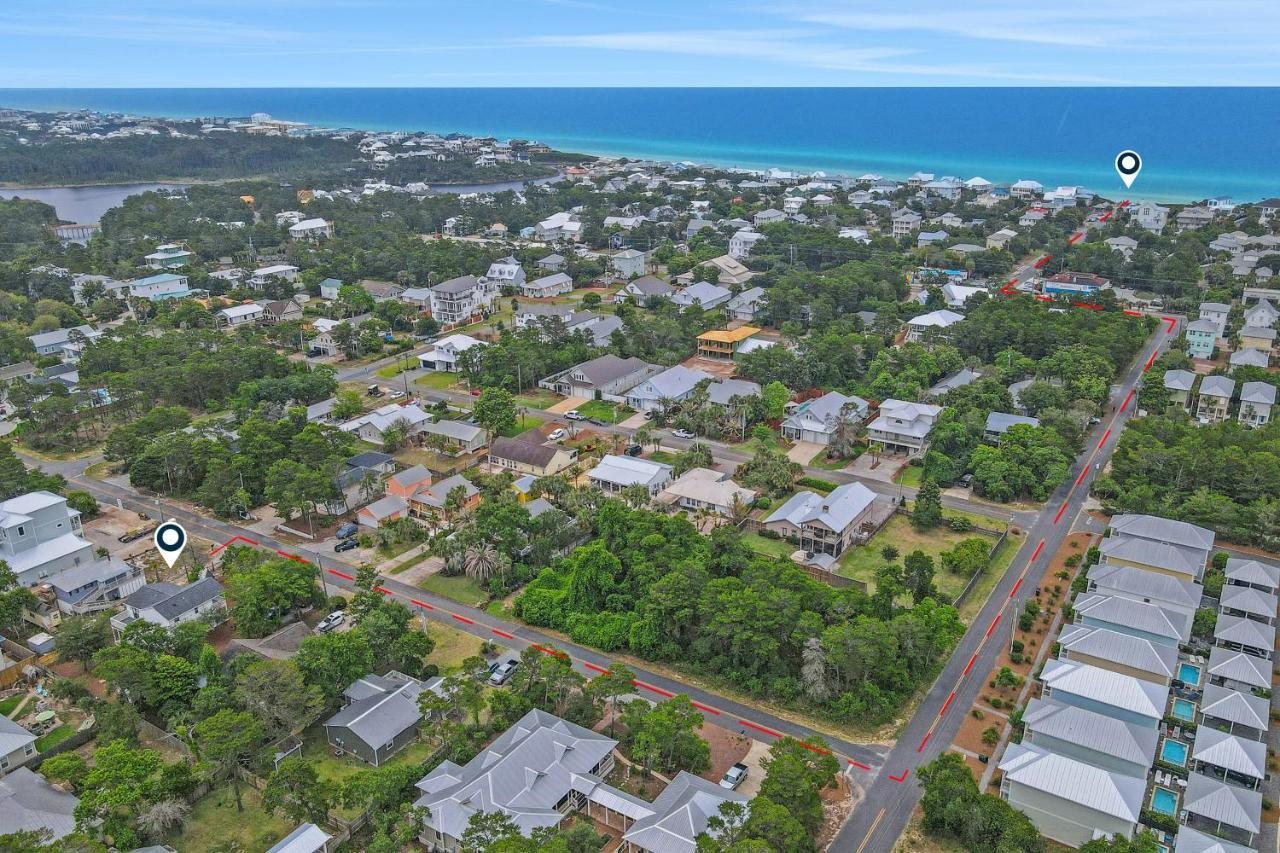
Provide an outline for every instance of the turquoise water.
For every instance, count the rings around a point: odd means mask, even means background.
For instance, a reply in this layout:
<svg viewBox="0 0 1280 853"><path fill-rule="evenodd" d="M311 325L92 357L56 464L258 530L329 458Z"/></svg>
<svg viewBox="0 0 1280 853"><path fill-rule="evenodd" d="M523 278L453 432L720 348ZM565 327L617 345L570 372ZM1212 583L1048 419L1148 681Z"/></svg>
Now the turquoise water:
<svg viewBox="0 0 1280 853"><path fill-rule="evenodd" d="M1177 810L1177 803L1178 799L1177 794L1173 791L1158 786L1153 789L1151 806L1154 811L1161 814L1171 816L1175 815Z"/></svg>
<svg viewBox="0 0 1280 853"><path fill-rule="evenodd" d="M1179 719L1193 722L1195 717L1195 705L1192 701L1183 699L1174 699L1172 710L1172 715Z"/></svg>
<svg viewBox="0 0 1280 853"><path fill-rule="evenodd" d="M1185 766L1188 750L1187 745L1178 741L1169 739L1165 739L1162 744L1161 749L1161 759L1166 762L1180 766Z"/></svg>
<svg viewBox="0 0 1280 853"><path fill-rule="evenodd" d="M1184 662L1179 665L1178 676L1178 680L1189 686L1198 686L1201 674L1200 666Z"/></svg>
<svg viewBox="0 0 1280 853"><path fill-rule="evenodd" d="M157 116L245 116L257 111L321 126L437 131L531 138L568 150L760 168L771 166L857 175L870 171L899 179L919 170L1006 182L1029 177L1047 185L1084 185L1104 195L1174 201L1229 195L1241 201L1280 195L1280 167L1274 155L1280 88L959 88L539 88L393 89L0 89L0 106L33 109L89 108ZM1140 151L1145 168L1129 194L1113 169L1115 153L1128 147Z"/></svg>

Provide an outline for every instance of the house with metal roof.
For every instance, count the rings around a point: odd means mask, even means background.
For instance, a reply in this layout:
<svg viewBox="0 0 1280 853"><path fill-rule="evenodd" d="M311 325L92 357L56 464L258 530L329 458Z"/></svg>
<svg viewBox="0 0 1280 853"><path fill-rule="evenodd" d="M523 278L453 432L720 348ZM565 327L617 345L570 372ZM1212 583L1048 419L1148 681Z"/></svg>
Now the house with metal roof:
<svg viewBox="0 0 1280 853"><path fill-rule="evenodd" d="M637 411L656 411L669 404L681 402L689 397L700 382L715 378L704 371L677 365L646 379L633 387L626 392L626 404Z"/></svg>
<svg viewBox="0 0 1280 853"><path fill-rule="evenodd" d="M996 412L990 412L987 417L984 429L984 437L989 440L998 440L1012 427L1016 425L1024 425L1032 427L1037 427L1041 424L1037 418L1021 415Z"/></svg>
<svg viewBox="0 0 1280 853"><path fill-rule="evenodd" d="M329 844L333 837L313 823L302 823L279 842L267 850L266 853L326 853L337 846Z"/></svg>
<svg viewBox="0 0 1280 853"><path fill-rule="evenodd" d="M416 403L401 405L397 403L389 403L370 412L347 421L338 426L342 431L353 433L361 439L376 444L383 443L387 431L395 427L402 429L407 437L421 433L426 424L434 420L434 415L424 410Z"/></svg>
<svg viewBox="0 0 1280 853"><path fill-rule="evenodd" d="M1170 369L1165 372L1163 378L1163 386L1169 393L1170 403L1189 411L1196 375L1190 371L1179 369Z"/></svg>
<svg viewBox="0 0 1280 853"><path fill-rule="evenodd" d="M80 513L69 506L65 497L44 490L31 492L0 502L0 556L15 573L19 586L32 586L66 569L91 561L93 557L93 545L82 537Z"/></svg>
<svg viewBox="0 0 1280 853"><path fill-rule="evenodd" d="M1186 826L1182 826L1177 833L1172 853L1254 853L1254 848L1231 842Z"/></svg>
<svg viewBox="0 0 1280 853"><path fill-rule="evenodd" d="M1168 686L1176 675L1179 657L1179 653L1176 647L1153 642L1148 639L1118 632L1110 629L1080 624L1064 625L1059 638L1059 659L1092 665L1161 685Z"/></svg>
<svg viewBox="0 0 1280 853"><path fill-rule="evenodd" d="M626 391L663 369L635 357L623 358L609 353L578 364L566 370L543 379L538 385L568 397L575 397L585 399L609 399L620 400Z"/></svg>
<svg viewBox="0 0 1280 853"><path fill-rule="evenodd" d="M629 487L639 485L645 487L651 497L655 495L672 480L672 465L636 457L608 454L593 468L587 474L590 483L607 494L618 494Z"/></svg>
<svg viewBox="0 0 1280 853"><path fill-rule="evenodd" d="M807 400L798 404L787 404L788 414L781 424L782 435L792 441L801 441L828 446L842 418L856 424L864 420L869 412L869 402L855 395L846 395L832 390L818 398Z"/></svg>
<svg viewBox="0 0 1280 853"><path fill-rule="evenodd" d="M650 806L653 813L635 821L623 836L620 853L694 853L698 848L696 838L708 830L709 818L719 816L721 807L725 802L748 803L748 798L688 772L680 771Z"/></svg>
<svg viewBox="0 0 1280 853"><path fill-rule="evenodd" d="M487 345L482 341L463 333L455 333L437 340L430 349L418 355L421 368L445 372L459 372L461 368L460 361L462 354L473 347Z"/></svg>
<svg viewBox="0 0 1280 853"><path fill-rule="evenodd" d="M1225 584L1252 587L1265 592L1274 593L1280 588L1280 566L1250 558L1228 557L1225 569Z"/></svg>
<svg viewBox="0 0 1280 853"><path fill-rule="evenodd" d="M1064 756L1100 768L1135 778L1143 778L1153 764L1160 735L1157 730L1116 719L1090 710L1032 698L1023 713L1024 732L1022 743Z"/></svg>
<svg viewBox="0 0 1280 853"><path fill-rule="evenodd" d="M698 281L688 287L678 291L671 296L671 302L682 307L708 310L716 308L727 303L732 296L732 292L728 288L705 281Z"/></svg>
<svg viewBox="0 0 1280 853"><path fill-rule="evenodd" d="M1145 639L1174 648L1189 639L1192 625L1191 618L1162 608L1156 605L1117 596L1092 593L1082 593L1076 597L1073 607L1077 624L1106 628L1115 632Z"/></svg>
<svg viewBox="0 0 1280 853"><path fill-rule="evenodd" d="M0 778L0 827L6 833L22 831L47 832L50 841L65 837L74 831L76 822L74 813L79 803L78 798L53 786L42 776L25 767L19 767Z"/></svg>
<svg viewBox="0 0 1280 853"><path fill-rule="evenodd" d="M1278 602L1277 595L1250 587L1224 584L1220 597L1220 613L1253 619L1269 625L1275 625Z"/></svg>
<svg viewBox="0 0 1280 853"><path fill-rule="evenodd" d="M1276 639L1276 627L1265 622L1241 616L1220 613L1215 624L1214 637L1217 646L1246 653L1269 660L1273 657Z"/></svg>
<svg viewBox="0 0 1280 853"><path fill-rule="evenodd" d="M138 619L167 628L198 619L213 625L221 623L225 617L226 605L221 584L214 577L205 577L182 587L165 581L147 584L123 599L123 610L111 618L111 625L117 640L130 623Z"/></svg>
<svg viewBox="0 0 1280 853"><path fill-rule="evenodd" d="M35 745L37 737L6 716L0 715L0 777L14 770L36 756L37 751Z"/></svg>
<svg viewBox="0 0 1280 853"><path fill-rule="evenodd" d="M1267 743L1245 738L1209 727L1198 730L1191 756L1193 770L1238 786L1258 790L1266 775L1267 753Z"/></svg>
<svg viewBox="0 0 1280 853"><path fill-rule="evenodd" d="M483 448L487 442L487 433L485 429L476 425L456 420L443 420L436 422L428 422L421 425L421 434L440 436L447 448L455 451L467 453L475 452Z"/></svg>
<svg viewBox="0 0 1280 853"><path fill-rule="evenodd" d="M922 451L927 443L928 435L943 407L929 404L890 399L880 403L878 416L868 426L868 440L887 451L914 453Z"/></svg>
<svg viewBox="0 0 1280 853"><path fill-rule="evenodd" d="M1213 531L1185 522L1148 515L1126 514L1112 517L1109 534L1099 546L1104 562L1111 564L1122 564L1157 572L1184 576L1189 580L1200 581L1214 547L1215 537Z"/></svg>
<svg viewBox="0 0 1280 853"><path fill-rule="evenodd" d="M1071 847L1079 847L1096 837L1116 835L1131 839L1137 829L1145 791L1145 780L1120 774L1026 744L1010 744L998 766L1003 773L999 796L1028 817L1043 836Z"/></svg>
<svg viewBox="0 0 1280 853"><path fill-rule="evenodd" d="M941 309L917 316L906 321L906 334L905 341L909 343L922 341L930 333L938 333L954 325L964 319L963 315L947 309Z"/></svg>
<svg viewBox="0 0 1280 853"><path fill-rule="evenodd" d="M1230 785L1219 780L1199 773L1191 773L1182 800L1182 810L1187 814L1182 821L1184 825L1253 847L1256 837L1261 832L1262 793Z"/></svg>
<svg viewBox="0 0 1280 853"><path fill-rule="evenodd" d="M808 491L799 491L765 518L763 526L785 538L797 541L802 551L837 556L866 533L862 527L877 496L861 483L849 483L838 487L825 496Z"/></svg>
<svg viewBox="0 0 1280 853"><path fill-rule="evenodd" d="M1248 692L1243 692L1220 686L1209 684L1204 687L1199 708L1201 726L1213 727L1260 741L1265 735L1269 725L1270 705L1268 700Z"/></svg>
<svg viewBox="0 0 1280 853"><path fill-rule="evenodd" d="M939 400L955 389L966 386L981 378L981 374L967 368L963 368L940 380L928 389L926 400Z"/></svg>
<svg viewBox="0 0 1280 853"><path fill-rule="evenodd" d="M1090 568L1087 577L1087 592L1113 596L1156 605L1163 610L1180 614L1190 621L1200 604L1202 593L1201 585L1184 577L1162 574L1122 564L1100 563Z"/></svg>
<svg viewBox="0 0 1280 853"><path fill-rule="evenodd" d="M653 275L644 275L628 283L617 292L614 297L614 302L622 302L629 298L634 299L639 305L646 305L653 301L669 298L675 292L675 288L667 282Z"/></svg>
<svg viewBox="0 0 1280 853"><path fill-rule="evenodd" d="M569 293L574 289L574 283L572 277L563 272L555 272L524 283L520 286L520 295L529 298L546 298Z"/></svg>
<svg viewBox="0 0 1280 853"><path fill-rule="evenodd" d="M379 766L416 739L422 715L418 701L420 695L427 690L439 691L441 679L437 677L426 683L396 671L392 671L383 676L370 674L359 678L343 691L347 705L323 723L326 739L335 748L374 766Z"/></svg>
<svg viewBox="0 0 1280 853"><path fill-rule="evenodd" d="M1268 382L1253 381L1242 383L1240 396L1240 403L1237 419L1241 424L1251 427L1260 427L1269 423L1272 410L1276 402L1276 386Z"/></svg>
<svg viewBox="0 0 1280 853"><path fill-rule="evenodd" d="M1271 662L1240 651L1236 651L1218 646L1211 649L1208 666L1209 683L1249 693L1254 689L1271 689Z"/></svg>
<svg viewBox="0 0 1280 853"><path fill-rule="evenodd" d="M142 587L145 582L142 570L114 556L81 563L65 569L50 577L47 582L54 591L59 609L66 614L84 615L114 608L120 600Z"/></svg>
<svg viewBox="0 0 1280 853"><path fill-rule="evenodd" d="M1218 423L1227 419L1229 407L1234 393L1235 381L1225 376L1206 376L1201 380L1195 417L1203 424Z"/></svg>
<svg viewBox="0 0 1280 853"><path fill-rule="evenodd" d="M1092 711L1124 721L1155 729L1164 714L1169 688L1098 667L1071 661L1050 660L1045 663L1041 676L1043 684L1042 698Z"/></svg>

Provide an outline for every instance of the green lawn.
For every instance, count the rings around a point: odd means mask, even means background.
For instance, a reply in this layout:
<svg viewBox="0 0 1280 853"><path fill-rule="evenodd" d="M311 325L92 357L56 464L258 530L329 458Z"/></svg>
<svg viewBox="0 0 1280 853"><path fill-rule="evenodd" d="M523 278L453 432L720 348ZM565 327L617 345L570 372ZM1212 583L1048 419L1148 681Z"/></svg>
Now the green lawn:
<svg viewBox="0 0 1280 853"><path fill-rule="evenodd" d="M881 552L885 546L892 545L899 550L898 563L915 550L920 550L933 558L935 565L935 583L939 591L951 598L959 593L968 579L951 574L942 569L940 555L965 539L980 536L994 543L994 539L974 531L961 533L942 526L928 531L919 531L912 526L907 515L896 514L866 545L855 545L846 550L837 563L837 573L864 582L870 592L874 591L874 572L885 563Z"/></svg>
<svg viewBox="0 0 1280 853"><path fill-rule="evenodd" d="M767 538L755 533L745 533L742 538L744 543L750 548L758 553L783 559L789 559L791 554L798 548L784 540Z"/></svg>
<svg viewBox="0 0 1280 853"><path fill-rule="evenodd" d="M373 768L371 766L349 755L339 757L334 754L334 747L326 741L323 726L317 725L306 730L303 734L302 757L312 763L321 780L338 785L354 775ZM383 766L414 765L424 762L434 751L433 743L425 739L420 739L408 745L385 762ZM360 812L359 807L350 809L340 808L335 811L343 817L352 817Z"/></svg>
<svg viewBox="0 0 1280 853"><path fill-rule="evenodd" d="M74 727L66 723L63 723L36 740L35 745L38 752L42 752L56 746L74 735L76 731Z"/></svg>
<svg viewBox="0 0 1280 853"><path fill-rule="evenodd" d="M242 782L240 786L244 812L237 811L234 793L229 784L218 787L194 804L190 821L182 833L173 833L166 840L169 845L186 853L211 853L234 850L246 853L263 853L273 846L295 828L294 823L282 816L274 816L262 810L259 792Z"/></svg>
<svg viewBox="0 0 1280 853"><path fill-rule="evenodd" d="M413 384L427 388L437 390L449 389L461 381L459 374L442 371L433 371L425 374L413 380Z"/></svg>
<svg viewBox="0 0 1280 853"><path fill-rule="evenodd" d="M480 655L482 640L474 635L440 622L428 621L428 633L435 644L433 651L428 655L427 661L436 665L443 674L459 669L463 661L471 657Z"/></svg>
<svg viewBox="0 0 1280 853"><path fill-rule="evenodd" d="M564 399L558 394L547 389L538 388L525 391L516 396L516 404L535 409L546 409Z"/></svg>
<svg viewBox="0 0 1280 853"><path fill-rule="evenodd" d="M666 464L673 464L676 458L677 454L667 451L659 450L648 453L646 457L653 461Z"/></svg>
<svg viewBox="0 0 1280 853"><path fill-rule="evenodd" d="M959 610L960 618L967 624L973 620L991 593L995 585L1008 568L1024 543L1026 538L1024 534L1011 531L993 557L989 566Z"/></svg>
<svg viewBox="0 0 1280 853"><path fill-rule="evenodd" d="M609 423L619 423L635 412L625 405L617 404L602 400L593 400L579 406L578 410L582 415Z"/></svg>
<svg viewBox="0 0 1280 853"><path fill-rule="evenodd" d="M383 378L394 378L404 371L414 369L418 366L417 359L410 359L385 366L375 371L376 375Z"/></svg>
<svg viewBox="0 0 1280 853"><path fill-rule="evenodd" d="M901 469L897 478L897 482L908 487L919 487L922 480L923 466L907 465Z"/></svg>
<svg viewBox="0 0 1280 853"><path fill-rule="evenodd" d="M0 701L0 716L10 717L15 709L27 698L27 694L20 693Z"/></svg>
<svg viewBox="0 0 1280 853"><path fill-rule="evenodd" d="M505 437L513 437L533 428L537 427L544 423L544 419L530 415L518 415L513 425L506 429L501 431L499 434Z"/></svg>
<svg viewBox="0 0 1280 853"><path fill-rule="evenodd" d="M446 576L439 574L429 576L419 583L420 588L472 607L478 607L489 597L476 581L466 576Z"/></svg>

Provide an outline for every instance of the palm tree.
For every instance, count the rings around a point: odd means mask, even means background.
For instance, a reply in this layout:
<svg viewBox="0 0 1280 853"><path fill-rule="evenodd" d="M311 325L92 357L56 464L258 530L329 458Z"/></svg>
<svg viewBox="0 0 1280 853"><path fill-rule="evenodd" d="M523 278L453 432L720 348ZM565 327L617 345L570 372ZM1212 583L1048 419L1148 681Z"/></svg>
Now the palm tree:
<svg viewBox="0 0 1280 853"><path fill-rule="evenodd" d="M487 582L498 570L501 559L501 555L491 543L478 541L465 551L464 564L464 569L467 576L481 583Z"/></svg>

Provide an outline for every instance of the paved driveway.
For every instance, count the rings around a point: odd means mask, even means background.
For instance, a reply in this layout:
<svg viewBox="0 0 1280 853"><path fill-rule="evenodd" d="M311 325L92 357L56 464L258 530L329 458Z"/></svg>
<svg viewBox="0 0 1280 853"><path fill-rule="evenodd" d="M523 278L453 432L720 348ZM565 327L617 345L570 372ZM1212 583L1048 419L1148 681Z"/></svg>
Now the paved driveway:
<svg viewBox="0 0 1280 853"><path fill-rule="evenodd" d="M590 401L586 398L569 397L545 410L556 414L563 414L575 409Z"/></svg>
<svg viewBox="0 0 1280 853"><path fill-rule="evenodd" d="M817 443L800 441L795 444L787 453L788 459L799 464L807 466L812 459L820 452L824 450L824 446Z"/></svg>

